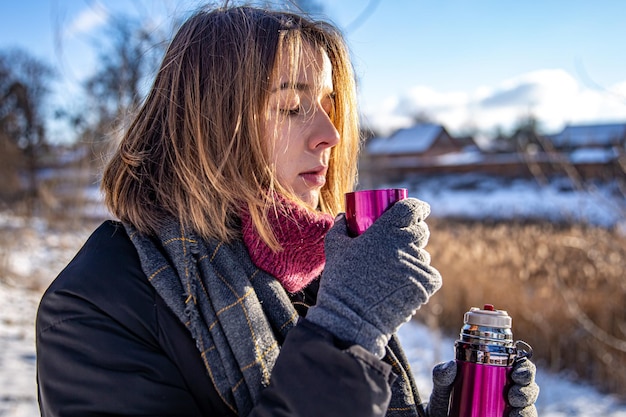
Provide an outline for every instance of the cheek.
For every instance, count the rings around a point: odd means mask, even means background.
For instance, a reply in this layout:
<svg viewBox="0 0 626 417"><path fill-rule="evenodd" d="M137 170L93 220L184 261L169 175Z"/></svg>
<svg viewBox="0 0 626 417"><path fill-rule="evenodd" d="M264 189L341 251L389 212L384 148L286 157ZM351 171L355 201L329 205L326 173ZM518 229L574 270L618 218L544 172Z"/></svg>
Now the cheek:
<svg viewBox="0 0 626 417"><path fill-rule="evenodd" d="M266 152L270 163L273 167L277 179L284 187L289 173L289 162L290 158L289 133L290 129L287 128L285 123L279 123L273 120L263 131L264 135L263 139Z"/></svg>
<svg viewBox="0 0 626 417"><path fill-rule="evenodd" d="M275 144L274 151L272 155L272 162L274 163L278 181L284 184L284 182L290 180L293 173L296 157L290 150L288 141L284 141L278 140Z"/></svg>
<svg viewBox="0 0 626 417"><path fill-rule="evenodd" d="M298 166L299 154L302 152L300 139L304 137L305 133L298 123L288 117L275 116L272 114L268 118L263 131L265 148L270 162L273 166L278 181L284 186L293 186L294 178L294 172L298 172Z"/></svg>
<svg viewBox="0 0 626 417"><path fill-rule="evenodd" d="M271 141L269 144L270 148L270 153L274 156L274 160L285 162L285 159L294 153L296 144L295 140L297 135L291 124L287 122L277 124L276 130L272 132Z"/></svg>

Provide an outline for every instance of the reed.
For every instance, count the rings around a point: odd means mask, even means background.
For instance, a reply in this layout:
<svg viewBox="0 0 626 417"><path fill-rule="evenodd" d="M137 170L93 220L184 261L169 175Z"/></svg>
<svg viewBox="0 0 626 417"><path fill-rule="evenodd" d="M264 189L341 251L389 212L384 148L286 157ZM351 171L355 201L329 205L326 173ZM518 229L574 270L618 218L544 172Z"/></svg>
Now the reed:
<svg viewBox="0 0 626 417"><path fill-rule="evenodd" d="M443 274L444 286L417 315L418 319L439 327L446 335L457 338L464 314L471 306L480 307L486 303L494 304L498 309L506 310L513 318L514 339L523 339L534 347L534 362L552 371L566 373L568 377L592 383L601 390L626 398L626 237L616 231L579 225L559 225L541 222L530 223L512 222L472 222L449 219L430 219L431 237L427 250L432 254L433 265Z"/></svg>

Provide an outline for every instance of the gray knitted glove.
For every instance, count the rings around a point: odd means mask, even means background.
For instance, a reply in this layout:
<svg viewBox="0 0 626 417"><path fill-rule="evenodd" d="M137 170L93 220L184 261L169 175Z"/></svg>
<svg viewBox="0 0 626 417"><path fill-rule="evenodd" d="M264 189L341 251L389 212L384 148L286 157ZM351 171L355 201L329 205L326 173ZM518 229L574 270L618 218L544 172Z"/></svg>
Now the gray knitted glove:
<svg viewBox="0 0 626 417"><path fill-rule="evenodd" d="M537 417L537 412L535 404L539 394L539 386L535 383L536 367L528 358L522 358L515 361L513 365L513 369L511 375L514 384L510 389L508 395L508 402L513 408L508 417Z"/></svg>
<svg viewBox="0 0 626 417"><path fill-rule="evenodd" d="M404 323L408 321L415 312L441 285L441 277L438 271L430 266L430 255L424 249L429 237L429 230L424 220L430 212L429 205L411 197L395 203L367 230L358 237L348 237L345 219L342 214L328 233L325 240L326 265L321 280L316 305L309 310L306 319L326 329L342 340L360 345L381 358L391 335Z"/></svg>
<svg viewBox="0 0 626 417"><path fill-rule="evenodd" d="M428 417L447 417L450 400L450 396L457 371L457 367L456 363L453 359L452 361L444 362L437 365L433 368L432 376L433 382L433 388L426 410Z"/></svg>

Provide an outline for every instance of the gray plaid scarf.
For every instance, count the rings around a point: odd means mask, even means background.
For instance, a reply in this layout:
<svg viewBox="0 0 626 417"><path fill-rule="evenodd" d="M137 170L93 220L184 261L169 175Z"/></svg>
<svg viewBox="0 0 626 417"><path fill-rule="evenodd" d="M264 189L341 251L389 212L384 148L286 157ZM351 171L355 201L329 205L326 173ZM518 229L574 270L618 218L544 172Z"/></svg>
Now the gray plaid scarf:
<svg viewBox="0 0 626 417"><path fill-rule="evenodd" d="M132 226L125 224L126 230L138 252L143 270L156 291L191 333L215 388L226 405L235 413L242 416L247 415L257 401L263 387L268 385L271 372L286 334L297 323L298 315L286 292L275 278L256 267L251 261L244 243L237 241L230 244L202 239L171 218L159 231L155 240L141 234ZM392 386L392 397L387 416L418 416L415 403L419 398L406 370L408 366L395 338L390 345L396 353L389 350L386 359L394 368L394 372L400 376Z"/></svg>

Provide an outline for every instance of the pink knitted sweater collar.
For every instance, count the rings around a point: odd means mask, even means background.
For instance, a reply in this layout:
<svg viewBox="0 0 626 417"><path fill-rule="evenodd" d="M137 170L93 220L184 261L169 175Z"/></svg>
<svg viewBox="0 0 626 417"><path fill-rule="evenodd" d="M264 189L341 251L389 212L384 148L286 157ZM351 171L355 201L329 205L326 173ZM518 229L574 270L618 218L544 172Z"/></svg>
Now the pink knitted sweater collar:
<svg viewBox="0 0 626 417"><path fill-rule="evenodd" d="M331 215L309 210L302 206L295 203L281 199L276 211L270 209L268 216L273 231L279 243L283 249L278 252L272 251L262 240L252 222L248 210L241 214L243 239L253 262L256 266L274 276L289 293L295 293L303 289L321 273L325 265L324 242L324 237L335 221Z"/></svg>

